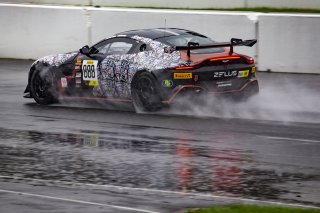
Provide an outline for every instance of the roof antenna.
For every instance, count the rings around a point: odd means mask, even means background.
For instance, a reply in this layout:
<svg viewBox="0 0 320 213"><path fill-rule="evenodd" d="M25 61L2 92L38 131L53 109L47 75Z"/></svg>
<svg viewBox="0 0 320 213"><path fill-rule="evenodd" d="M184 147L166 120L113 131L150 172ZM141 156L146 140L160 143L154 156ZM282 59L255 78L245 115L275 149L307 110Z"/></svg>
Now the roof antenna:
<svg viewBox="0 0 320 213"><path fill-rule="evenodd" d="M164 26L163 37L165 37L166 29L166 17L165 19ZM163 54L163 60L165 58L165 54Z"/></svg>
<svg viewBox="0 0 320 213"><path fill-rule="evenodd" d="M164 29L164 38L165 36L166 31L167 29L166 24L166 20L165 18Z"/></svg>

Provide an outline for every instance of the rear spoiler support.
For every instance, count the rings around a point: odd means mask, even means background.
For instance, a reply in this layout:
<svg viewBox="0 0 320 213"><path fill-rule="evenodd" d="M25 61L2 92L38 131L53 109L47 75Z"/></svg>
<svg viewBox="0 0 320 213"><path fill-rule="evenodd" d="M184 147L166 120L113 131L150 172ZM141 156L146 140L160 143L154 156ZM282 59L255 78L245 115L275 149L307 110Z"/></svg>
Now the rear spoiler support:
<svg viewBox="0 0 320 213"><path fill-rule="evenodd" d="M236 38L231 38L230 42L220 42L207 45L200 46L199 43L193 42L188 42L188 45L186 46L177 46L176 45L175 50L187 50L187 54L190 59L191 50L202 49L214 48L225 47L230 47L229 55L232 55L233 53L233 47L236 46L243 46L252 47L257 41L256 39L248 40L244 40Z"/></svg>

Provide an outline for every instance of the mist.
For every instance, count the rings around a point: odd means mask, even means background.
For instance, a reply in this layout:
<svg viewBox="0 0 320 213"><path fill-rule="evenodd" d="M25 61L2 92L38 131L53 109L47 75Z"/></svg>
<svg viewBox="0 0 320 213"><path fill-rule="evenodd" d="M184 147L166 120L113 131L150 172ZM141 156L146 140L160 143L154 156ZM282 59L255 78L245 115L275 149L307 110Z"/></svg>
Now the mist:
<svg viewBox="0 0 320 213"><path fill-rule="evenodd" d="M225 118L257 119L260 120L269 120L285 122L303 122L320 123L320 95L316 85L319 84L320 77L316 75L279 74L271 73L260 73L262 78L257 77L260 81L260 90L259 94L252 97L245 101L233 101L221 98L209 97L202 101L201 105L193 102L187 98L172 106L165 113L184 115Z"/></svg>

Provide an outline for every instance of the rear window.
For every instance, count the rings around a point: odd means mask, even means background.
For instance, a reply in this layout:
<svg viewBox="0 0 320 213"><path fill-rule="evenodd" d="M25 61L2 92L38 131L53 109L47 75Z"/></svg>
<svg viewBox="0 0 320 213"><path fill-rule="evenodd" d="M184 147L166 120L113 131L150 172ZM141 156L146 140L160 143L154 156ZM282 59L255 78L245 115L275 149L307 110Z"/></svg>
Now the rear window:
<svg viewBox="0 0 320 213"><path fill-rule="evenodd" d="M173 46L187 46L189 41L190 42L199 43L200 46L205 45L212 44L216 42L211 39L203 36L197 35L193 35L190 34L186 35L181 35L165 37L159 39L157 40L168 45ZM210 48L206 49L192 50L191 53L204 54L216 53L220 52L224 52L224 49L222 48Z"/></svg>

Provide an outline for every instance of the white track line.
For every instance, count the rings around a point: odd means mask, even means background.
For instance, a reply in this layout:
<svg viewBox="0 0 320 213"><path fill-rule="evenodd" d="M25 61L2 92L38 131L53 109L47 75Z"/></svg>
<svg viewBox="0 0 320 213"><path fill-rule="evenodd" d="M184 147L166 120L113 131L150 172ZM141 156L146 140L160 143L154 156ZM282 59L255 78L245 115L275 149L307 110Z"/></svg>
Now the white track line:
<svg viewBox="0 0 320 213"><path fill-rule="evenodd" d="M231 200L243 202L259 203L264 204L275 205L293 207L301 208L305 208L320 209L320 207L313 206L309 205L297 204L288 203L272 201L267 201L251 199L247 198L237 197L222 196L218 195L210 194L192 193L175 191L163 190L153 189L141 188L127 187L111 185L102 185L86 183L73 182L54 180L46 180L30 178L24 178L12 176L6 176L0 175L0 178L12 179L21 180L25 180L42 182L51 183L58 183L68 185L73 185L88 186L100 188L104 188L111 189L111 188L121 190L130 190L134 191L153 192L158 193L173 194L183 196L193 196L198 197L213 198L223 200Z"/></svg>
<svg viewBox="0 0 320 213"><path fill-rule="evenodd" d="M311 143L320 143L320 140L316 140L304 139L293 138L283 137L265 136L259 136L261 137L275 140L279 140L294 141L304 142Z"/></svg>
<svg viewBox="0 0 320 213"><path fill-rule="evenodd" d="M92 202L77 200L65 198L50 196L38 194L28 193L15 191L7 190L0 189L0 192L2 192L14 194L29 196L38 197L48 199L59 200L69 202L78 203L83 204L100 206L118 209L130 211L142 212L147 213L159 213L157 212L140 209L122 206L105 204L101 203Z"/></svg>

